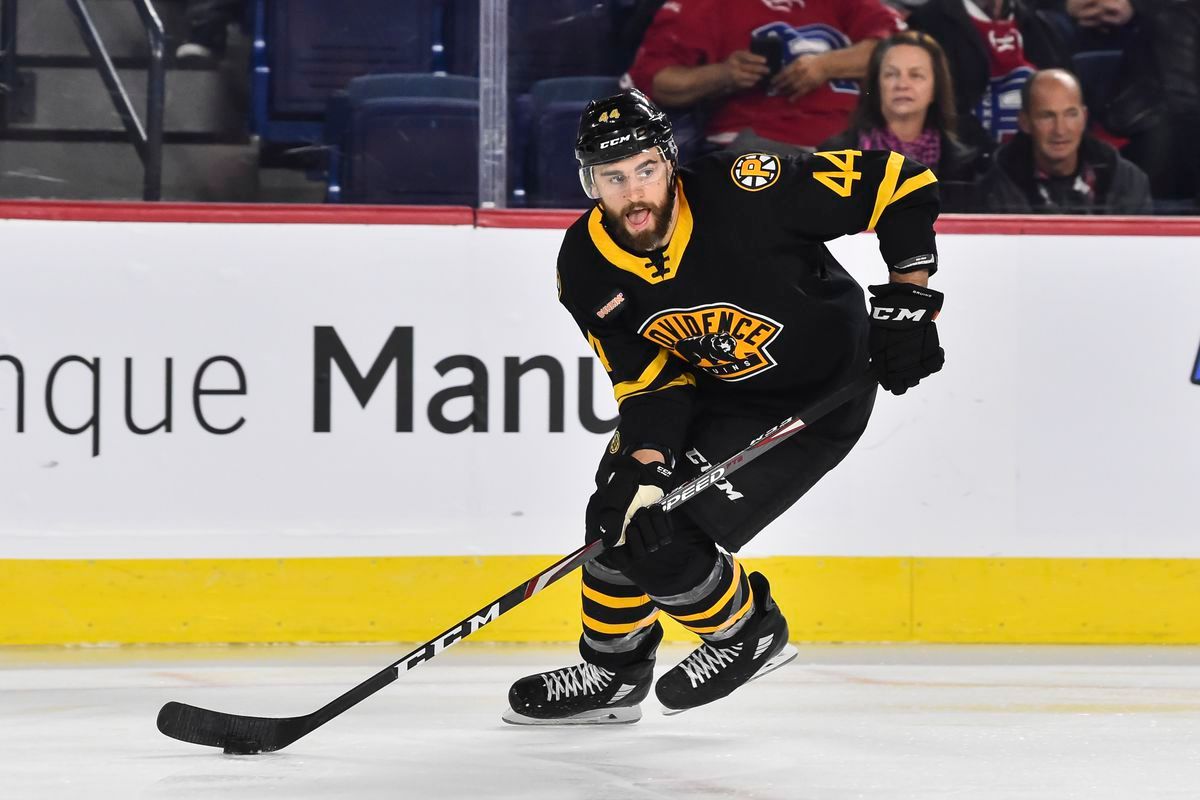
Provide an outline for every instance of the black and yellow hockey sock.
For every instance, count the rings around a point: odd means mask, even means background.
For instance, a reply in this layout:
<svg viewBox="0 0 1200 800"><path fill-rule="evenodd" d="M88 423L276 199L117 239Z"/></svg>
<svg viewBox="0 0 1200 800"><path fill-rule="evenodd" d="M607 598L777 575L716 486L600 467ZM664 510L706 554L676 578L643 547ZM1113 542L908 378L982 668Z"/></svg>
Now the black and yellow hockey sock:
<svg viewBox="0 0 1200 800"><path fill-rule="evenodd" d="M708 642L717 643L735 637L754 613L754 597L749 581L740 563L731 555L720 551L708 576L691 590L670 596L653 596L652 601L661 609L686 628Z"/></svg>
<svg viewBox="0 0 1200 800"><path fill-rule="evenodd" d="M600 666L612 669L652 657L662 637L662 629L658 621L659 612L648 595L620 572L593 561L584 566L582 582L582 612L583 632L579 647L585 659Z"/></svg>

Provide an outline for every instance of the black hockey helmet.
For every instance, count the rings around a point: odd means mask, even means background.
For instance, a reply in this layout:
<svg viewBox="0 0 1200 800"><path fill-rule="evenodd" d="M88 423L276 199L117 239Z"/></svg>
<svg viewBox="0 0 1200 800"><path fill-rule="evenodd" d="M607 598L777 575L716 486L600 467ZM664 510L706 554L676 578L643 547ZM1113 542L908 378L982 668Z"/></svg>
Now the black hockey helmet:
<svg viewBox="0 0 1200 800"><path fill-rule="evenodd" d="M591 177L591 168L596 165L620 160L658 146L664 159L675 165L678 159L678 151L669 117L643 93L635 89L623 93L589 102L581 117L575 152L580 165L580 179L586 193L594 200L600 196Z"/></svg>

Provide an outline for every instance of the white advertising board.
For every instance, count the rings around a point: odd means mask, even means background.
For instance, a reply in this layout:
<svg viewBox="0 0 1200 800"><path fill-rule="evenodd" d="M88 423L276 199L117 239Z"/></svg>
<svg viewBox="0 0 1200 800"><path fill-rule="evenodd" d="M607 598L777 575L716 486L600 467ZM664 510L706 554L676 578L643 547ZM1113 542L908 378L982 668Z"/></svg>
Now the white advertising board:
<svg viewBox="0 0 1200 800"><path fill-rule="evenodd" d="M554 267L561 231L422 226L262 225L0 221L6 247L0 287L0 557L153 557L562 553L581 541L583 506L615 406L605 377L555 295ZM1200 472L1200 386L1189 382L1200 341L1200 271L1195 240L1182 237L942 236L936 285L948 297L939 325L948 360L944 371L901 398L881 394L869 431L845 462L746 549L754 554L1200 557L1195 495ZM884 280L873 235L835 242L834 251L863 283Z"/></svg>

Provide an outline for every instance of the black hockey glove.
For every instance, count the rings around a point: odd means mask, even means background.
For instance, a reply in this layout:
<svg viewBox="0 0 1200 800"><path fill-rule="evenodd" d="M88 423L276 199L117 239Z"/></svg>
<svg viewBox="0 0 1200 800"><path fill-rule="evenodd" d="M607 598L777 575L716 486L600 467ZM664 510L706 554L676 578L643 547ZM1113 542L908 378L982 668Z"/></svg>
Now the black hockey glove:
<svg viewBox="0 0 1200 800"><path fill-rule="evenodd" d="M585 518L587 543L601 538L609 549L624 544L628 545L630 557L639 559L670 541L671 529L666 513L659 508L646 508L661 499L670 487L671 471L662 463L644 464L628 455L613 460L608 476L601 476L602 483L589 500Z"/></svg>
<svg viewBox="0 0 1200 800"><path fill-rule="evenodd" d="M874 370L881 386L899 396L944 365L944 350L940 347L935 321L943 303L943 293L910 283L888 283L867 287L871 293L871 325L869 337L869 349Z"/></svg>
<svg viewBox="0 0 1200 800"><path fill-rule="evenodd" d="M669 514L660 506L655 505L637 510L631 519L625 534L626 544L633 559L639 560L671 542L673 529Z"/></svg>

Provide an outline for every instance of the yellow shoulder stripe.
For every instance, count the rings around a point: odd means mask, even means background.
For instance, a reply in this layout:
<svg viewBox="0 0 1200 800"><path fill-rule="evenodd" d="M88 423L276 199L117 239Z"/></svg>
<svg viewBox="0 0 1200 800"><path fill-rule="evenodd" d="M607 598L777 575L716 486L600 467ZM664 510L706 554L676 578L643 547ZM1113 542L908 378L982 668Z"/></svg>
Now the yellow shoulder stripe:
<svg viewBox="0 0 1200 800"><path fill-rule="evenodd" d="M936 182L937 178L931 170L928 169L923 172L906 180L897 190L889 201L888 205L896 202L911 193L926 186Z"/></svg>
<svg viewBox="0 0 1200 800"><path fill-rule="evenodd" d="M886 206L890 203L895 192L899 177L904 161L904 156L895 152L891 152L886 163L884 176L878 188L873 213L865 230L873 231Z"/></svg>
<svg viewBox="0 0 1200 800"><path fill-rule="evenodd" d="M892 151L889 156L884 175L877 192L874 210L866 230L873 231L883 212L887 207L914 192L937 181L936 177L930 169L908 179L897 188L897 184L904 160L901 154Z"/></svg>

